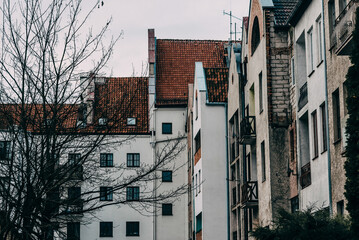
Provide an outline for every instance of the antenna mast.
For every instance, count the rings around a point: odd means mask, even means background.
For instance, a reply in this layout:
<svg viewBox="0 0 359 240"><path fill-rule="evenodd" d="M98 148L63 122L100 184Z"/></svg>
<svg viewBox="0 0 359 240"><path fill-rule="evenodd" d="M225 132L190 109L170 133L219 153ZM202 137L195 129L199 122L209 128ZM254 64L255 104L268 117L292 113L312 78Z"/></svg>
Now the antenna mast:
<svg viewBox="0 0 359 240"><path fill-rule="evenodd" d="M236 33L240 33L241 32L237 32L236 29L236 22L235 25L235 30L233 33L232 28L232 18L234 18L240 21L242 21L242 19L237 17L233 15L232 16L232 11L229 12L229 13L224 10L223 11L223 15L229 15L230 17L230 42L232 42L232 35L235 34L235 39L233 40L236 40Z"/></svg>

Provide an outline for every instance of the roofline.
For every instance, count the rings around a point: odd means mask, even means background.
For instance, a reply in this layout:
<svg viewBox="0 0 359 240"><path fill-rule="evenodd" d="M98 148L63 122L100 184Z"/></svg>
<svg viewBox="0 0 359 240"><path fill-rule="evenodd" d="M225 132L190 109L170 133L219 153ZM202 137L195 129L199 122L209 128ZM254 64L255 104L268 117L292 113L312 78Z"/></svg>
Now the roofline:
<svg viewBox="0 0 359 240"><path fill-rule="evenodd" d="M304 0L299 0L295 7L294 8L290 16L286 22L287 26L289 24L295 27L297 23L298 23L300 19L303 15L305 11L308 7L312 1L313 0L308 0L302 1Z"/></svg>

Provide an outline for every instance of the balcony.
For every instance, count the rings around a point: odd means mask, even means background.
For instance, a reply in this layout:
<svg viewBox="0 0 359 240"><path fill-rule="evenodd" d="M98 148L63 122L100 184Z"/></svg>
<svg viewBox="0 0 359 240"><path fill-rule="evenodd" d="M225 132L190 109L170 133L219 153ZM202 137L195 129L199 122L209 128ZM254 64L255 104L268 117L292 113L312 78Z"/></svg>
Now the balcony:
<svg viewBox="0 0 359 240"><path fill-rule="evenodd" d="M249 207L253 207L258 205L258 186L257 181L251 181L247 182L241 186L241 206L242 208Z"/></svg>
<svg viewBox="0 0 359 240"><path fill-rule="evenodd" d="M303 108L308 102L308 97L307 82L300 88L299 94L298 107L299 110Z"/></svg>
<svg viewBox="0 0 359 240"><path fill-rule="evenodd" d="M359 5L359 0L351 0L348 4L336 19L333 31L330 37L330 49L338 55L349 55L351 51L353 44L352 40L354 27L355 27L356 14L356 10Z"/></svg>
<svg viewBox="0 0 359 240"><path fill-rule="evenodd" d="M311 173L310 162L308 163L301 168L300 184L301 184L302 189L303 189L309 186L310 184L311 186Z"/></svg>
<svg viewBox="0 0 359 240"><path fill-rule="evenodd" d="M243 118L240 124L240 144L245 144L250 145L255 143L256 139L256 131L255 116L247 116Z"/></svg>

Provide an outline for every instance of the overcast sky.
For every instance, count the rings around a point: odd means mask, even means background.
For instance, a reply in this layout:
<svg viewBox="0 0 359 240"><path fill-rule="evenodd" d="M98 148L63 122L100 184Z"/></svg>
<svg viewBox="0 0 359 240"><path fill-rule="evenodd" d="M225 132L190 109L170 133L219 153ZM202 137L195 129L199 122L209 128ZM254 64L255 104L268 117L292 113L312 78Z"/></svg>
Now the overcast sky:
<svg viewBox="0 0 359 240"><path fill-rule="evenodd" d="M108 65L107 69L102 69L106 76L112 76L121 77L132 76L134 67L136 76L141 75L142 64L146 64L147 60L147 29L154 28L156 37L160 39L199 39L222 40L228 40L230 20L228 15L223 15L223 9L227 12L232 11L233 15L241 18L248 15L249 0L103 0L104 5L96 10L90 20L91 24L98 25L103 24L105 19L112 17L112 23L108 34L117 36L123 31L123 36L117 44L114 50L114 54ZM239 31L242 24L239 20L233 19L233 22L237 22L237 30Z"/></svg>

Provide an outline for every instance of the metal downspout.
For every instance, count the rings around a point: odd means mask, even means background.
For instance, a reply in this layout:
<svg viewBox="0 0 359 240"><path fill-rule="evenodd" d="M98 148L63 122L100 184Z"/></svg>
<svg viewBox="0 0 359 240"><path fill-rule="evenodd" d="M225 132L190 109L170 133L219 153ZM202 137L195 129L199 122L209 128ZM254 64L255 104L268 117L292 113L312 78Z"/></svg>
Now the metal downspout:
<svg viewBox="0 0 359 240"><path fill-rule="evenodd" d="M242 164L243 182L246 182L247 178L246 171L246 146L244 143L243 147L242 156ZM244 236L245 240L248 240L248 230L247 217L248 219L247 213L247 209L245 208L243 209L244 223ZM242 89L240 88L241 99L241 103L240 105L242 109L242 119L245 115L245 93L244 89Z"/></svg>
<svg viewBox="0 0 359 240"><path fill-rule="evenodd" d="M330 150L329 129L329 121L328 102L328 98L327 77L327 71L326 50L326 39L324 23L324 0L322 0L322 16L323 34L324 42L323 40L324 64L324 68L325 68L324 72L325 78L324 76L325 84L325 100L326 122L327 148L328 152L327 153L328 175L328 179L329 197L329 208L330 214L332 217L333 213L332 192L331 173L331 157Z"/></svg>
<svg viewBox="0 0 359 240"><path fill-rule="evenodd" d="M226 181L227 199L227 239L230 240L230 205L229 186L229 181ZM225 138L226 144L226 179L229 179L229 163L228 142L228 138ZM229 105L225 104L225 120L226 134L228 137L228 106Z"/></svg>

